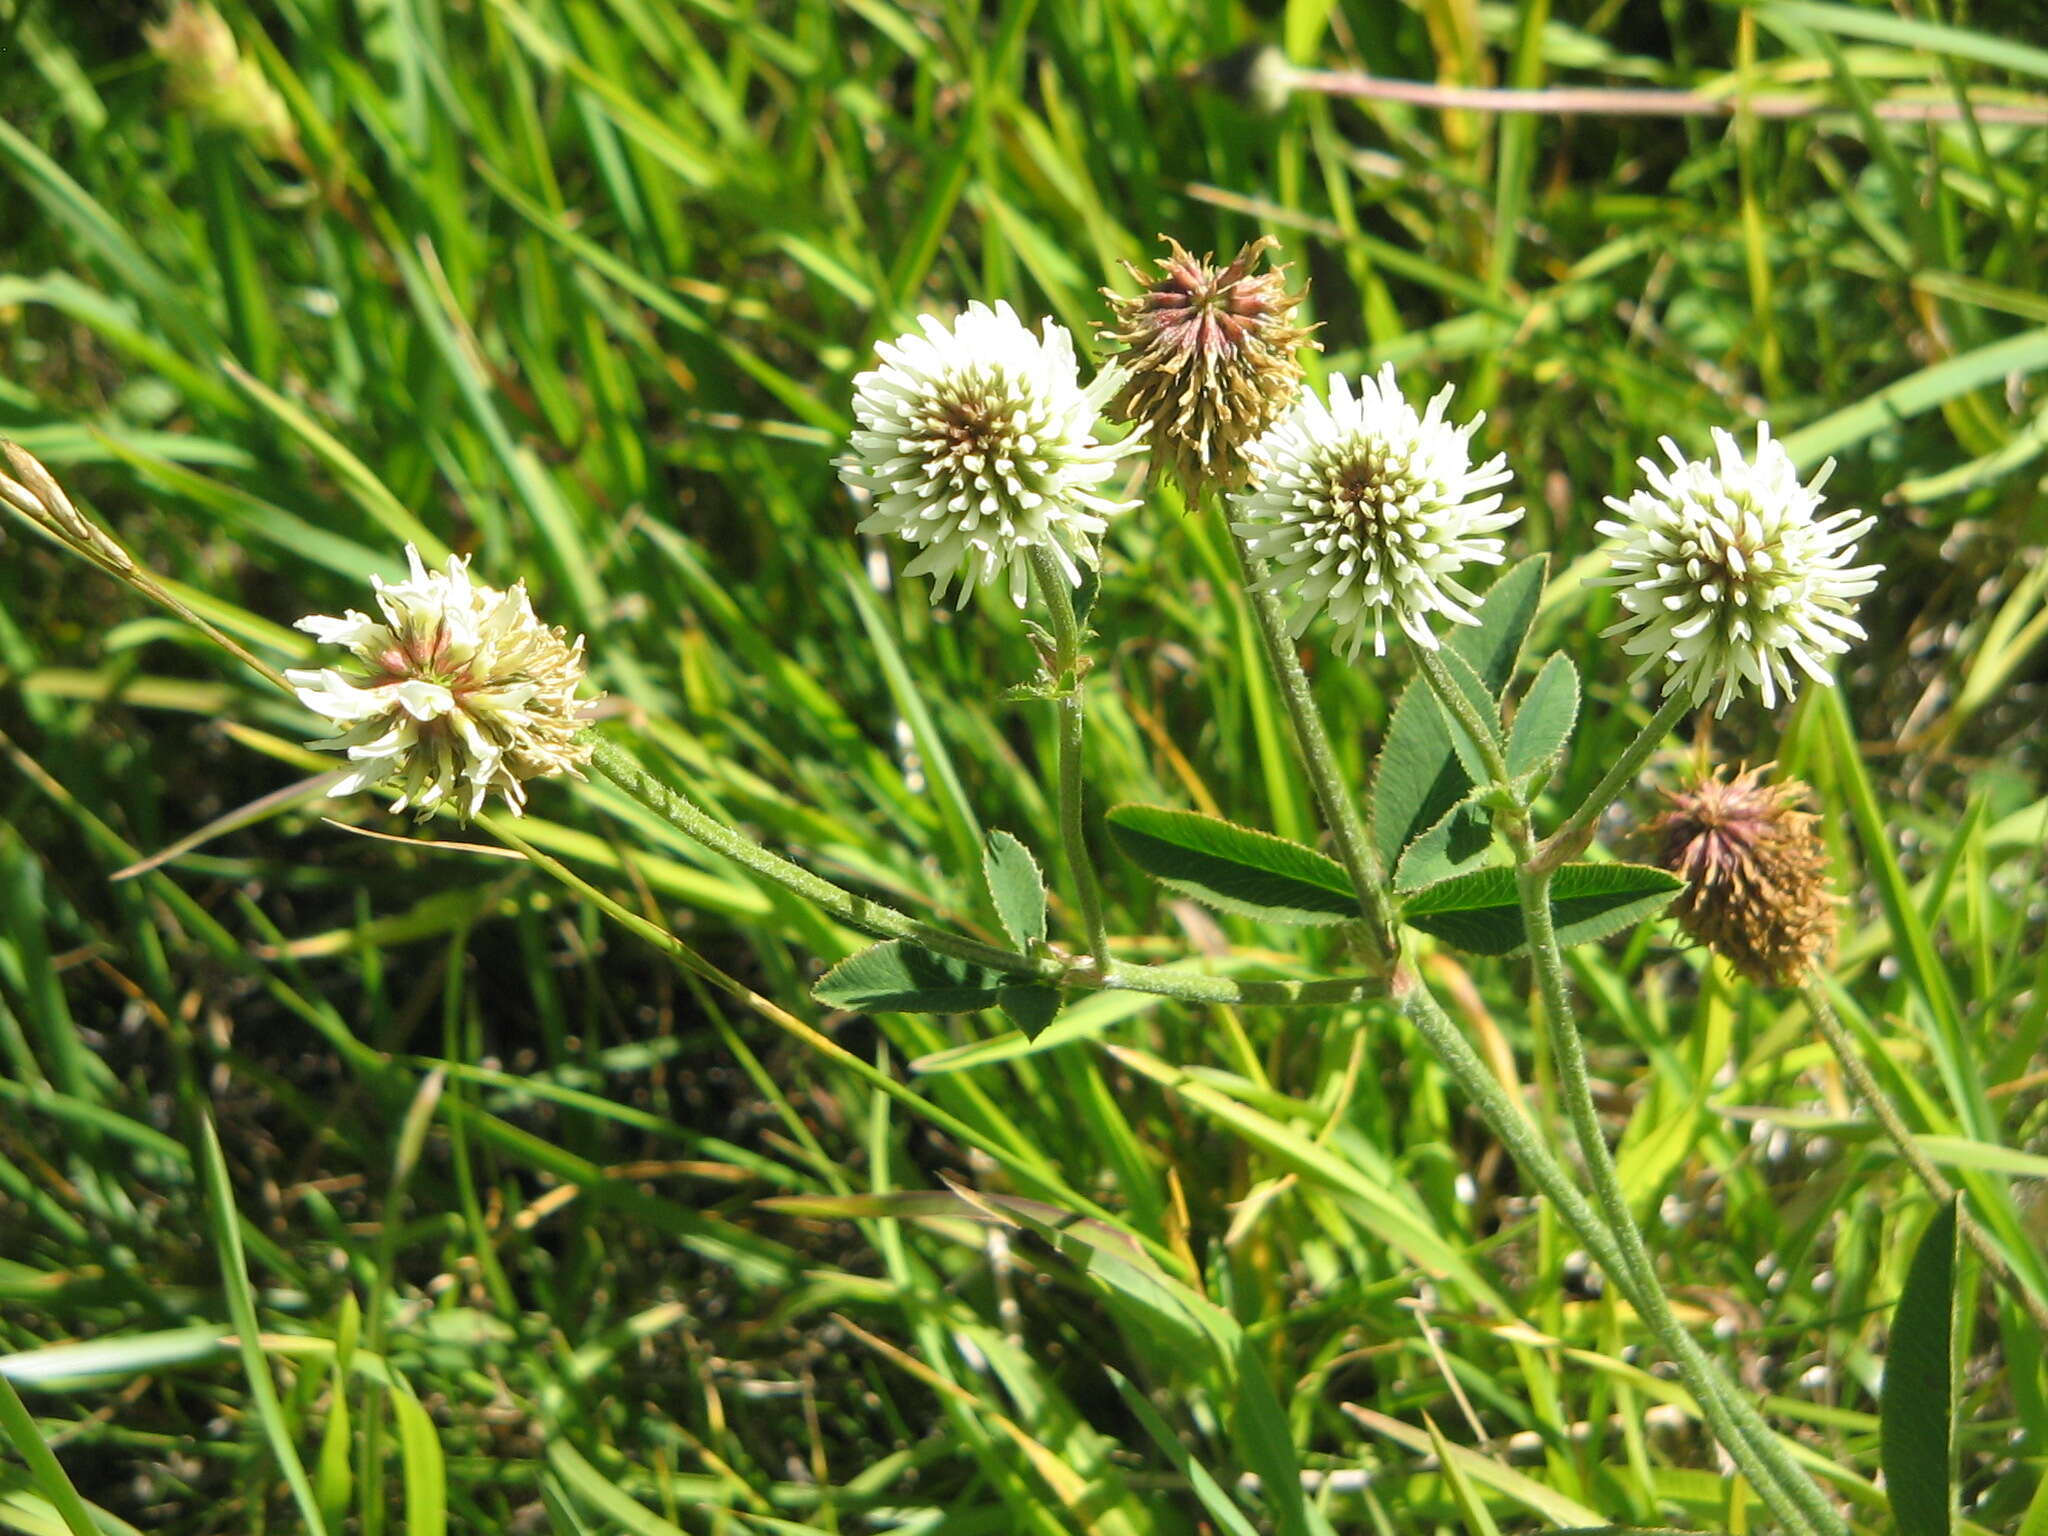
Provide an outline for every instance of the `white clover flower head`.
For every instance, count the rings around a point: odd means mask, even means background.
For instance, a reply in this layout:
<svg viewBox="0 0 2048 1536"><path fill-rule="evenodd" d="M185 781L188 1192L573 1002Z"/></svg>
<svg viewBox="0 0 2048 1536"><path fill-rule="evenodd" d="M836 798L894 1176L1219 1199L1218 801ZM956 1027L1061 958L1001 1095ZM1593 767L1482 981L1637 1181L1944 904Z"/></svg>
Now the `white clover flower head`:
<svg viewBox="0 0 2048 1536"><path fill-rule="evenodd" d="M387 784L401 790L394 807L426 816L445 804L472 818L495 790L515 815L523 812L526 779L565 773L580 776L591 749L576 742L589 708L575 696L585 674L583 642L539 621L521 582L504 591L472 581L466 558L451 556L444 570L428 571L414 546L406 546L410 578L393 584L372 578L381 619L352 610L339 618L315 615L298 620L296 627L351 652L352 660L340 667L286 672L302 703L343 729L312 746L345 751L354 769L334 787L335 795Z"/></svg>
<svg viewBox="0 0 2048 1536"><path fill-rule="evenodd" d="M1237 517L1232 526L1252 555L1272 563L1265 588L1279 593L1296 588L1299 601L1289 627L1298 636L1324 608L1338 627L1337 649L1352 658L1370 637L1376 655L1384 655L1389 622L1423 648L1437 648L1432 618L1474 624L1477 597L1456 578L1463 566L1502 563L1504 540L1491 536L1521 519L1521 508L1504 510L1497 487L1511 478L1502 454L1474 467L1469 443L1484 414L1458 427L1444 420L1452 390L1446 386L1420 414L1403 398L1391 363L1376 376L1361 376L1355 394L1344 376L1333 377L1327 404L1312 389L1252 447L1255 476L1249 489L1230 497Z"/></svg>
<svg viewBox="0 0 2048 1536"><path fill-rule="evenodd" d="M1713 697L1717 716L1747 687L1757 688L1767 708L1797 693L1796 669L1822 684L1832 683L1826 662L1866 636L1853 617L1856 600L1874 589L1881 565L1852 566L1856 542L1876 521L1852 509L1817 518L1832 459L1803 485L1787 452L1760 423L1752 459L1726 430L1715 429L1713 457L1689 461L1669 438L1660 440L1674 467L1641 460L1650 488L1607 502L1624 520L1602 520L1597 530L1615 540L1609 573L1595 581L1617 587L1628 616L1603 633L1628 636L1622 649L1644 659L1635 676L1667 665L1664 694L1688 693L1695 706Z"/></svg>
<svg viewBox="0 0 2048 1536"><path fill-rule="evenodd" d="M935 576L934 601L942 600L957 573L965 590L1007 572L1010 597L1020 608L1026 601L1033 548L1049 550L1068 580L1079 586L1082 566L1094 567L1106 517L1136 503L1111 500L1099 492L1121 459L1138 448L1138 432L1110 445L1095 440L1099 413L1124 380L1120 369L1106 368L1083 390L1070 332L1048 319L1034 336L1008 306L975 302L949 328L931 315L920 318L919 329L878 347L881 366L855 377L853 451L837 465L842 480L874 497L860 531L901 537L922 548L905 574Z"/></svg>

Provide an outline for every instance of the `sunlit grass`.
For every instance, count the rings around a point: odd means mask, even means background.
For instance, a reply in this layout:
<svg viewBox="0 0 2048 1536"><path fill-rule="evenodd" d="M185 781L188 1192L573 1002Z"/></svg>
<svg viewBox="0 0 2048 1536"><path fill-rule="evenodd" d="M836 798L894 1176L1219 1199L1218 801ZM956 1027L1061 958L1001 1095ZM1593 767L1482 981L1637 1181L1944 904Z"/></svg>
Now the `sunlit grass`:
<svg viewBox="0 0 2048 1536"><path fill-rule="evenodd" d="M1830 502L1880 512L1870 552L1892 570L1841 691L1716 726L1717 758L1777 759L1820 791L1845 903L1833 978L1841 1014L1937 1163L1998 1213L2000 1181L2041 1176L2043 811L2037 671L2048 615L2040 503L2044 129L1878 119L1872 98L2027 101L2048 93L2023 6L1963 29L1857 5L1644 6L1292 5L1055 0L976 7L567 0L225 6L297 123L304 161L272 160L170 111L127 7L14 7L0 157L15 192L0 286L0 428L35 451L213 622L278 666L312 655L291 620L361 602L365 573L458 549L589 642L616 732L654 769L833 878L987 936L981 835L1008 829L1057 869L1047 711L999 699L1036 661L1007 603L938 614L861 546L835 474L855 370L920 311L996 296L1088 335L1163 230L1200 252L1273 232L1312 284L1321 374L1396 362L1412 397L1451 381L1519 472L1523 547L1552 553L1539 645L1575 659L1589 698L1557 804L1573 805L1641 722L1586 569L1602 499L1667 432L1689 451L1767 411L1804 470L1838 456ZM1000 1016L835 1018L806 997L856 937L701 849L604 782L539 786L520 837L753 987L768 1007L735 1005L522 864L355 838L320 819L415 836L371 804L276 793L332 766L300 746L319 726L254 677L8 524L0 568L0 1364L88 1501L147 1531L434 1530L500 1531L1465 1529L1471 1490L1503 1530L1609 1522L1745 1528L1683 1391L1635 1362L1641 1336L1392 1012L1211 1011L1103 993L1028 1044ZM1571 952L1625 1181L1681 1307L1869 1530L1880 1530L1874 1390L1909 1248L1934 1210L1857 1113L1799 1003L1737 982L1657 927ZM1162 496L1116 524L1105 561L1087 752L1100 797L1197 807L1303 839L1315 826L1219 525ZM1812 115L1727 122L1515 117L1251 93L1239 48L1270 40L1302 64L1453 84L1617 84L1813 96ZM2013 1299L1987 1291L1964 1323L1963 1507L1983 1530L2020 1529L2048 1434L2042 1343ZM1483 1052L1555 1112L1523 966L1436 953L1425 966ZM1278 934L1162 900L1103 844L1112 947L1135 958L1277 944ZM1349 775L1367 776L1398 673L1321 657L1315 678ZM945 1183L1099 1214L1105 1227L991 1229ZM0 1525L57 1530L45 1469L7 1461ZM1131 1241L1184 1289L1148 1293L1112 1260ZM222 817L218 835L129 880L109 877ZM1438 1471L1425 1418L1456 1446L1468 1488Z"/></svg>

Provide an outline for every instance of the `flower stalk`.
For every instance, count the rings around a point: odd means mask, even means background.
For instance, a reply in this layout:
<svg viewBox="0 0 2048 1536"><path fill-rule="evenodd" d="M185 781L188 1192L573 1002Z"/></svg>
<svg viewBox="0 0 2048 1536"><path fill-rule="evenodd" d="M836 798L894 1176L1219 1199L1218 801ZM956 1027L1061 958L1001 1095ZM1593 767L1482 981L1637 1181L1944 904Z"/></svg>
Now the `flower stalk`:
<svg viewBox="0 0 2048 1536"><path fill-rule="evenodd" d="M1809 1478L1795 1466L1776 1434L1735 1390L1709 1356L1674 1319L1653 1274L1646 1283L1627 1262L1614 1228L1597 1213L1519 1104L1502 1085L1419 978L1404 969L1395 974L1394 989L1402 1010L1491 1130L1616 1286L1622 1297L1670 1350L1708 1428L1744 1469L1759 1494L1788 1531L1803 1536L1846 1536L1846 1529ZM1668 1334L1651 1323L1659 1310L1671 1322ZM1811 1499L1797 1493L1803 1483Z"/></svg>
<svg viewBox="0 0 2048 1536"><path fill-rule="evenodd" d="M1264 570L1240 538L1232 538L1248 600L1259 628L1264 651L1276 678L1300 752L1338 854L1360 903L1370 963L1378 970L1392 966L1398 957L1398 940L1384 873L1359 806L1344 778L1276 593L1264 586Z"/></svg>
<svg viewBox="0 0 2048 1536"><path fill-rule="evenodd" d="M1083 694L1083 635L1064 573L1048 550L1032 550L1033 568L1051 620L1053 655L1051 659L1058 727L1057 792L1063 846L1081 910L1089 951L1099 972L1107 973L1110 957L1098 876L1085 838L1083 756L1085 709Z"/></svg>
<svg viewBox="0 0 2048 1536"><path fill-rule="evenodd" d="M1549 874L1584 851L1590 844L1599 820L1693 706L1690 696L1675 692L1665 697L1654 714L1618 757L1600 781L1571 814L1533 851L1531 865Z"/></svg>
<svg viewBox="0 0 2048 1536"><path fill-rule="evenodd" d="M1552 871L1536 865L1537 848L1524 820L1512 820L1507 827L1517 863L1517 885L1529 951L1537 975L1545 1032L1565 1104L1598 1207L1595 1223L1604 1229L1612 1256L1601 1265L1620 1284L1647 1325L1665 1347L1703 1411L1717 1403L1731 1433L1715 1432L1788 1531L1834 1536L1846 1529L1815 1483L1792 1462L1781 1441L1674 1316L1632 1211L1598 1117L1583 1043L1571 1005L1551 908Z"/></svg>

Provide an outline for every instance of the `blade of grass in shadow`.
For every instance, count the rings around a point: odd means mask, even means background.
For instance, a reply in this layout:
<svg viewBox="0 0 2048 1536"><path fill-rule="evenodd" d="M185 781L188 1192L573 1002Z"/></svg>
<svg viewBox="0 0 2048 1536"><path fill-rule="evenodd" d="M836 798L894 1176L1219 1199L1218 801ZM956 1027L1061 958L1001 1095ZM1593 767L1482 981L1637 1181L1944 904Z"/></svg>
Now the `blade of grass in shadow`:
<svg viewBox="0 0 2048 1536"><path fill-rule="evenodd" d="M310 1536L326 1536L327 1529L315 1494L299 1456L290 1425L285 1420L269 1361L262 1345L254 1291L249 1283L242 1243L241 1222L220 1141L210 1114L202 1110L199 1117L200 1160L207 1191L207 1206L227 1300L257 1420L286 1481Z"/></svg>

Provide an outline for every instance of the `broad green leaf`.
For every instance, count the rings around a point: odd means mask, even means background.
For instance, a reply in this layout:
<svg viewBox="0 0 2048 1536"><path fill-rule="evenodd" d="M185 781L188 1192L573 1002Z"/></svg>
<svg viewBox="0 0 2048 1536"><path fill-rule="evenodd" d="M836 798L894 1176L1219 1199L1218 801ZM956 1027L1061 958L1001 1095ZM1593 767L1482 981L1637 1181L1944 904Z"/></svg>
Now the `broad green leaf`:
<svg viewBox="0 0 2048 1536"><path fill-rule="evenodd" d="M1006 979L1002 974L898 940L887 940L855 953L828 971L813 988L814 999L828 1006L861 1010L926 1013L972 1012L996 1004Z"/></svg>
<svg viewBox="0 0 2048 1536"><path fill-rule="evenodd" d="M1546 769L1567 744L1576 720L1579 702L1579 686L1575 665L1562 652L1551 655L1520 703L1510 731L1506 755L1511 780L1519 782L1523 777Z"/></svg>
<svg viewBox="0 0 2048 1536"><path fill-rule="evenodd" d="M983 868L995 909L1006 933L1017 948L1026 950L1046 935L1046 890L1041 870L1026 847L1007 831L991 830L984 841Z"/></svg>
<svg viewBox="0 0 2048 1536"><path fill-rule="evenodd" d="M1041 985L1005 985L998 990L997 1001L1003 1012L1029 1039L1036 1040L1059 1013L1063 999L1058 988Z"/></svg>
<svg viewBox="0 0 2048 1536"><path fill-rule="evenodd" d="M1478 778L1476 757L1446 717L1426 682L1418 678L1407 687L1396 708L1380 751L1373 785L1372 834L1384 868L1396 869L1408 844L1436 825L1469 793ZM1542 595L1546 557L1532 556L1512 567L1494 583L1477 610L1478 625L1453 627L1443 647L1454 676L1476 677L1484 692L1496 698L1509 680ZM1488 718L1498 718L1495 706L1488 703ZM1473 758L1469 767L1459 757Z"/></svg>
<svg viewBox="0 0 2048 1536"><path fill-rule="evenodd" d="M1560 945L1566 947L1604 937L1658 913L1684 884L1679 878L1649 866L1611 863L1565 865L1553 875L1550 909ZM1458 876L1414 893L1404 902L1403 917L1411 925L1468 952L1492 955L1513 954L1526 944L1515 870L1497 866Z"/></svg>
<svg viewBox="0 0 2048 1536"><path fill-rule="evenodd" d="M1488 692L1498 699L1512 677L1523 645L1542 598L1548 557L1532 554L1508 569L1490 586L1476 612L1478 624L1452 626L1444 638L1446 648L1471 666Z"/></svg>
<svg viewBox="0 0 2048 1536"><path fill-rule="evenodd" d="M1490 817L1475 800L1463 800L1412 842L1396 867L1394 884L1397 892L1415 891L1465 872L1481 862L1495 846Z"/></svg>
<svg viewBox="0 0 2048 1536"><path fill-rule="evenodd" d="M1954 1502L1951 1473L1954 1397L1952 1354L1957 1257L1957 1204L1952 1199L1928 1226L1913 1257L1892 1322L1880 1403L1880 1459L1899 1536L1951 1536Z"/></svg>
<svg viewBox="0 0 2048 1536"><path fill-rule="evenodd" d="M1332 924L1358 918L1360 909L1342 866L1316 851L1268 834L1196 813L1141 805L1126 805L1111 809L1106 818L1113 839L1128 858L1170 889L1231 913L1276 922L1298 924Z"/></svg>

